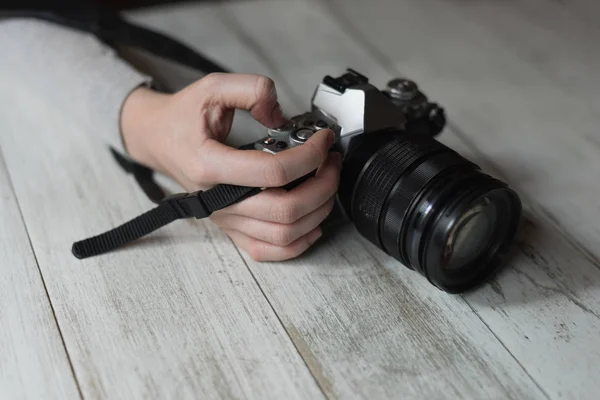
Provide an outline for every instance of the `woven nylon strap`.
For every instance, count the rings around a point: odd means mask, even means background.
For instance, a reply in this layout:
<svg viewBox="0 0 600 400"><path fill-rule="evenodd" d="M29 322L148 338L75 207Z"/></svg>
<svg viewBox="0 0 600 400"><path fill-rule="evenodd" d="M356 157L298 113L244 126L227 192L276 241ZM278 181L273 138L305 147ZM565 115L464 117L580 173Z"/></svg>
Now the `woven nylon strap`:
<svg viewBox="0 0 600 400"><path fill-rule="evenodd" d="M231 205L260 192L260 188L245 187L232 185L220 184L206 191L178 194L164 198L155 208L113 229L99 235L74 243L72 247L72 254L79 259L87 258L111 251L140 238L170 223L179 219L194 217L198 219L209 217L213 212ZM148 185L157 184L152 180Z"/></svg>

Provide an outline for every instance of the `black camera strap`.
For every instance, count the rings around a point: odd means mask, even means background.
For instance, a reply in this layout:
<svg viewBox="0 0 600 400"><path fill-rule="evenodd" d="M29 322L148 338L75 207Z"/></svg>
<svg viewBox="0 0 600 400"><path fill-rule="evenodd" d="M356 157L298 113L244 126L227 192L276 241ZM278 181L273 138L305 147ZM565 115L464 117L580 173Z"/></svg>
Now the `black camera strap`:
<svg viewBox="0 0 600 400"><path fill-rule="evenodd" d="M72 252L77 258L81 259L105 253L138 239L170 223L179 219L194 217L200 219L210 216L213 212L236 203L260 192L260 188L245 187L241 186L221 184L205 191L178 194L166 197L159 202L158 206L119 226L102 234L74 243L72 247Z"/></svg>
<svg viewBox="0 0 600 400"><path fill-rule="evenodd" d="M120 166L127 172L133 175L136 181L150 200L157 204L156 207L117 227L99 235L73 243L72 252L75 257L82 259L105 253L125 245L159 229L164 226L179 219L192 218L200 219L209 217L212 213L259 193L262 189L255 187L248 187L225 184L219 184L205 191L198 191L191 193L182 193L166 196L163 190L153 178L154 171L142 165L127 159L111 148L113 155Z"/></svg>
<svg viewBox="0 0 600 400"><path fill-rule="evenodd" d="M99 235L73 243L72 252L75 257L82 259L105 253L125 245L146 235L178 219L191 218L201 219L208 217L214 212L232 205L260 192L261 188L221 184L207 190L190 193L183 193L167 196L153 178L154 171L142 165L127 159L111 148L111 152L120 166L127 172L133 175L136 181L150 200L157 204L156 207L117 227ZM221 66L203 56L184 44L168 36L134 24L123 19L118 13L99 8L93 11L87 10L83 12L25 11L11 11L7 17L24 17L44 20L75 29L91 33L110 46L123 45L140 48L159 56L187 66L207 74L214 72L230 72Z"/></svg>

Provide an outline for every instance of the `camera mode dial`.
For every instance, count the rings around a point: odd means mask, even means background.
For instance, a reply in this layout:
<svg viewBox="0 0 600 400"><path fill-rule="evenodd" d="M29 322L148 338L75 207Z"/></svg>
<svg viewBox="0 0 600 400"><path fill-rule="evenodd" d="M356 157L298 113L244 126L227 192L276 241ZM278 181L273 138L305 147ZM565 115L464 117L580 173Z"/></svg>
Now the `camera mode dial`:
<svg viewBox="0 0 600 400"><path fill-rule="evenodd" d="M411 80L403 78L397 78L388 82L385 92L393 103L400 108L409 120L420 118L426 114L428 105L429 105L428 99L420 90L417 84Z"/></svg>
<svg viewBox="0 0 600 400"><path fill-rule="evenodd" d="M285 125L279 128L273 129L269 129L267 134L271 137L284 137L290 135L292 132L296 127L296 123L293 121L288 121Z"/></svg>
<svg viewBox="0 0 600 400"><path fill-rule="evenodd" d="M290 136L290 144L294 147L302 144L306 142L316 131L312 129L308 128L301 128L292 132Z"/></svg>

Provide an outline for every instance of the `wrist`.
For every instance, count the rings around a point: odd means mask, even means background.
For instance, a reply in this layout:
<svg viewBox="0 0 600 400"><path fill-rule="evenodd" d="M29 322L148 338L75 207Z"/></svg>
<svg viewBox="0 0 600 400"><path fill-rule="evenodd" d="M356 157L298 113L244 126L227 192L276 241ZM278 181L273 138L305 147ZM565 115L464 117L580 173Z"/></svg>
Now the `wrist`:
<svg viewBox="0 0 600 400"><path fill-rule="evenodd" d="M152 151L153 143L157 138L156 132L157 120L165 104L170 95L159 93L149 88L143 86L134 90L128 95L123 104L120 122L121 133L124 147L129 156L137 162L155 169L160 169L158 161L154 156Z"/></svg>

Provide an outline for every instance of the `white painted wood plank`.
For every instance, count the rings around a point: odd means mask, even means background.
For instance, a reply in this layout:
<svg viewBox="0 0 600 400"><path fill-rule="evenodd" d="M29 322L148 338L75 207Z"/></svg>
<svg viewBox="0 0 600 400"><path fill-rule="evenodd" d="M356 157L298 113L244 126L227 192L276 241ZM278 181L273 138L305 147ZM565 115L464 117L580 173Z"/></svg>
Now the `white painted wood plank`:
<svg viewBox="0 0 600 400"><path fill-rule="evenodd" d="M595 0L579 0L557 1L550 0L548 4L544 4L541 6L560 6L566 11L576 16L582 22L589 26L592 26L600 29L600 22L598 18L600 14L600 4Z"/></svg>
<svg viewBox="0 0 600 400"><path fill-rule="evenodd" d="M364 54L365 58L375 54L390 72L399 71L422 82L427 93L447 107L454 123L462 130L461 138L468 141L470 149L450 130L440 139L507 180L522 193L533 221L523 232L518 254L500 277L485 288L464 297L551 398L591 398L600 390L596 367L600 361L600 323L598 311L600 307L600 266L592 255L579 252L567 234L577 231L577 223L572 216L573 211L586 215L588 219L578 222L592 230L599 211L587 197L594 196L597 185L590 185L594 178L583 171L598 170L597 153L590 149L575 135L561 136L553 125L563 126L561 120L569 117L556 112L557 106L570 107L569 97L560 97L561 88L553 85L492 37L471 24L457 9L442 2L371 2L368 7L361 2L339 2L334 10L346 21L354 21L353 27L376 49ZM596 125L596 115L581 112L578 128ZM555 199L578 206L578 210L551 208ZM552 216L570 229L558 236ZM378 25L368 22L379 19ZM413 46L417 37L420 46Z"/></svg>
<svg viewBox="0 0 600 400"><path fill-rule="evenodd" d="M0 399L78 399L79 395L75 379L71 370L68 359L29 241L9 179L2 156L0 151Z"/></svg>
<svg viewBox="0 0 600 400"><path fill-rule="evenodd" d="M462 299L439 292L421 277L396 264L383 265L376 252L351 229L293 262L261 264L247 261L323 390L333 398L385 398L401 396L405 398L544 398L543 394ZM253 2L232 5L225 14L213 13L203 7L189 6L176 12L162 12L160 18L137 14L136 19L167 30L166 26L172 26L177 35L237 70L246 72L245 68L236 66L239 55L254 49L256 56L243 61L253 71L274 77L282 95L303 100L295 102L284 110L290 113L308 108L308 98L324 74L334 73L347 65L333 56L334 48L345 57L355 54L332 22L309 7L271 2ZM308 20L313 21L312 29L318 31L304 39L297 36ZM374 63L362 62L361 66L382 76L382 69ZM265 65L249 60L262 58L274 63ZM311 41L315 37L329 39Z"/></svg>
<svg viewBox="0 0 600 400"><path fill-rule="evenodd" d="M600 355L600 265L587 257L560 234L531 197L525 197L526 207L526 222L517 242L517 252L504 272L483 289L464 296L477 314L482 318L529 373L544 389L550 398L593 398L600 388L598 380ZM444 141L469 158L478 158L456 136L447 135ZM501 178L501 173L483 161L480 165Z"/></svg>
<svg viewBox="0 0 600 400"><path fill-rule="evenodd" d="M527 336L530 329L546 332L553 332L551 336L556 336L556 329L563 329L567 322L574 322L569 320L569 316L576 315L583 321L583 325L570 332L582 342L567 351L563 351L564 338L542 337L547 345L549 341L553 350L547 354L540 353L546 350L543 346L536 349L538 356L530 366L534 369L546 368L546 360L560 361L572 366L575 360L575 368L581 365L576 363L582 348L589 352L583 363L589 362L593 363L597 356L597 342L594 333L597 329L597 320L586 315L585 308L591 307L595 308L596 289L585 284L589 281L595 282L598 278L593 267L590 263L568 245L561 242L561 237L553 234L549 236L541 236L542 241L523 245L524 251L533 261L521 258L515 268L528 271L532 266L548 270L532 282L523 281L520 285L523 293L532 293L526 298L538 298L547 299L548 293L561 294L561 298L556 302L556 306L546 310L543 303L544 312L538 316L539 309L530 310L526 307L521 308L519 315L512 324L516 336L510 338L516 340L521 349L530 347L530 342L521 340L524 338L533 342L539 338ZM550 387L550 389L557 389L552 395L561 395L561 385L572 385L571 389L576 388L581 383L585 383L585 374L581 373L581 368L577 368L566 374L558 370L553 373L565 375ZM283 53L286 47L293 48L296 54L308 54L311 50L306 46L302 47L299 43L295 43L293 38L283 38L279 37L277 42L261 39L260 44L270 48L274 48ZM541 262L536 260L526 245L535 247L540 254L552 254L559 262ZM562 269L564 259L571 260L573 273L568 275ZM318 45L324 47L327 45L318 41L318 37L324 37L323 32L318 32L313 41L305 36L306 42L314 43L322 43ZM555 286L536 288L536 283L555 280ZM247 34L261 24L250 18L250 26L243 34ZM552 232L543 220L538 224L542 232ZM336 49L343 48L350 48L354 45L337 42ZM320 68L320 63L313 63L310 70L306 65L305 72ZM367 56L360 57L356 54L354 61L369 60ZM293 31L294 27L288 19L284 22L288 28ZM318 70L313 78L319 80L323 73ZM247 21L250 17L249 9L242 13ZM257 14L263 15L266 10L253 8ZM584 386L580 390L593 391L594 387ZM553 379L555 375L544 376L546 381ZM487 295L494 299L494 292L489 290ZM513 292L509 299L518 299L518 297ZM294 62L303 63L301 59L293 58ZM277 30L271 24L267 24L269 29ZM276 52L270 53L272 58L276 58ZM285 65L285 71L294 66ZM506 321L497 321L499 327ZM448 141L453 136L446 136L444 140ZM502 291L501 287L491 286L495 289ZM562 322L554 323L557 319L563 318ZM322 55L317 49L315 56ZM532 355L526 351L524 357ZM329 58L325 59L325 63L330 62ZM573 292L573 288L578 288L577 292ZM343 62L351 62L350 58ZM335 56L340 56L339 50ZM558 275L562 279L555 279ZM522 323L524 328L519 328ZM575 355L570 355L573 350ZM310 18L316 18L314 14ZM364 68L370 68L366 64ZM305 99L308 99L308 91ZM458 141L454 147L458 147ZM254 15L255 19L260 18ZM382 76L381 71L378 76ZM508 275L512 279L513 275Z"/></svg>
<svg viewBox="0 0 600 400"><path fill-rule="evenodd" d="M512 48L478 23L474 23L457 7L443 1L411 2L392 2L377 0L366 5L356 0L337 2L340 14L345 16L345 26L350 29L359 30L370 38L371 46L379 47L378 56L384 60L391 72L398 71L419 81L427 93L446 105L450 118L457 123L481 153L494 163L520 192L531 194L557 226L569 232L589 252L600 258L600 231L592 215L599 215L595 199L600 194L596 179L600 172L597 143L600 114L586 98L577 97L576 92L568 91L540 72L536 66L516 55ZM590 81L597 82L597 74L589 76ZM554 43L549 39L547 52ZM524 24L514 24L515 30ZM377 19L377 24L368 23Z"/></svg>
<svg viewBox="0 0 600 400"><path fill-rule="evenodd" d="M282 398L320 399L324 396L229 239L208 223L179 221L137 244L105 256L79 261L69 253L72 242L117 225L151 207L130 178L120 171L106 149L94 139L92 133L83 131L53 105L44 102L24 77L7 77L16 84L1 94L2 132L0 140L39 262L84 396L91 399Z"/></svg>
<svg viewBox="0 0 600 400"><path fill-rule="evenodd" d="M490 38L493 47L501 47L512 54L511 59L519 58L521 64L526 64L526 68L535 70L540 81L545 78L551 85L561 89L564 97L573 98L569 101L579 102L578 106L587 109L600 110L597 100L597 94L600 89L600 78L597 73L600 68L600 30L581 22L579 18L571 12L573 8L559 2L544 0L525 0L517 2L478 1L468 5L461 1L452 0L446 3L469 25L476 26L486 33L486 38ZM573 134L580 134L575 128Z"/></svg>

